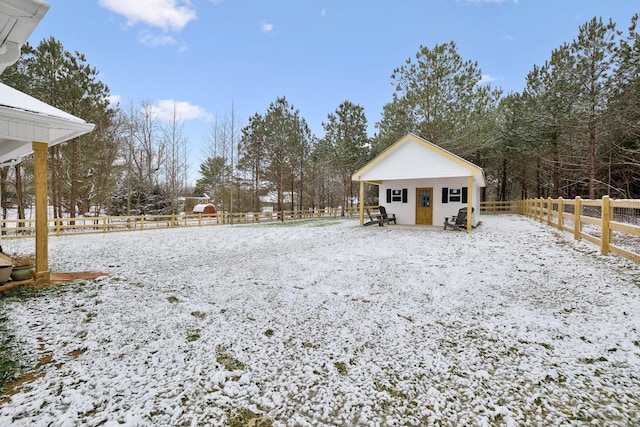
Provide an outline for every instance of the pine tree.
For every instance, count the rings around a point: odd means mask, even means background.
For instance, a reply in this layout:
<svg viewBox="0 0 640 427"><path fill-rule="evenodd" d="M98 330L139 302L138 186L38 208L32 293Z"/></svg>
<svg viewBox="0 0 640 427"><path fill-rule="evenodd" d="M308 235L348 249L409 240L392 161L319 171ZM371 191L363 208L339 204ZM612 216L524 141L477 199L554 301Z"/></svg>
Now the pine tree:
<svg viewBox="0 0 640 427"><path fill-rule="evenodd" d="M334 112L328 115L328 121L322 124L325 131L324 139L328 147L328 154L331 161L332 168L339 177L341 186L341 200L342 214L354 196L354 185L351 179L352 174L366 162L368 151L369 140L367 134L367 122L363 107L344 100Z"/></svg>

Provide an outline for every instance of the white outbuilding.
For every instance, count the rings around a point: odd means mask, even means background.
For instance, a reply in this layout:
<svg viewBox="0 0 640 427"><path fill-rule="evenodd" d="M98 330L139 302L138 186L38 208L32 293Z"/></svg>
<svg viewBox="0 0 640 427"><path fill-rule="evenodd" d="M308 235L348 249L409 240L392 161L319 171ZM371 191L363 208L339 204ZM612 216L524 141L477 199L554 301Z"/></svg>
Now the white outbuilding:
<svg viewBox="0 0 640 427"><path fill-rule="evenodd" d="M474 212L466 218L468 231L478 223L480 214L480 191L486 184L485 174L482 168L420 137L410 133L392 145L352 175L352 181L360 181L360 200L364 200L364 183L376 184L379 189L379 204L385 207L387 212L396 216L397 224L408 224L443 225L446 217L456 215L461 208L466 207L468 212ZM360 223L364 224L364 204L360 203Z"/></svg>

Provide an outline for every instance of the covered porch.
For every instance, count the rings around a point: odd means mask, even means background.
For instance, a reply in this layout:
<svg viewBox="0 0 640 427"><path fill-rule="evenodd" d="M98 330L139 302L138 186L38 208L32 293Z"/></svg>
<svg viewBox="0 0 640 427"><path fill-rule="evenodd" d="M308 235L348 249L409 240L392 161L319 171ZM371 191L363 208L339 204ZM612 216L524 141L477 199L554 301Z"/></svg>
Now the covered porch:
<svg viewBox="0 0 640 427"><path fill-rule="evenodd" d="M35 281L44 282L51 280L48 264L48 219L47 156L48 148L92 131L94 125L54 107L4 84L0 82L0 167L6 167L17 164L27 155L34 154L36 244L35 246L36 264ZM19 60L22 46L49 9L49 4L39 0L0 0L0 73Z"/></svg>

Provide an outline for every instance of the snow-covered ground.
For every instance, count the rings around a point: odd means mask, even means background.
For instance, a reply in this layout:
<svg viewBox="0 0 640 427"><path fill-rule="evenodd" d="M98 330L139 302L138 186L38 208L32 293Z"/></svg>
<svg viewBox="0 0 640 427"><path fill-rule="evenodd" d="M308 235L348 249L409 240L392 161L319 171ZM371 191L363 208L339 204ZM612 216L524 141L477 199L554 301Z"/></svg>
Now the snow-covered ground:
<svg viewBox="0 0 640 427"><path fill-rule="evenodd" d="M553 426L557 425L640 426L640 268L616 256L602 257L591 243L574 243L569 235L520 216L484 216L482 225L471 233L392 227L360 227L353 220L321 220L299 223L207 227L50 238L51 271L104 271L113 274L105 278L52 287L30 298L4 297L0 303L23 350L34 364L45 357L41 375L0 405L0 425L39 426L103 425L107 426L218 425L250 418L277 426L341 425ZM31 243L26 240L9 242L13 251Z"/></svg>

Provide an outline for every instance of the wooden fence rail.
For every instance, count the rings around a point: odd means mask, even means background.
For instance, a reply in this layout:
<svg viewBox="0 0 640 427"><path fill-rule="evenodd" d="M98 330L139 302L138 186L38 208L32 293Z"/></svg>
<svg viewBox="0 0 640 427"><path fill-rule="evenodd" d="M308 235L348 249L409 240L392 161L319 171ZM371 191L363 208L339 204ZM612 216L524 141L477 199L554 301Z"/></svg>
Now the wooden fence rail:
<svg viewBox="0 0 640 427"><path fill-rule="evenodd" d="M519 213L519 201L484 201L480 203L480 209L481 213Z"/></svg>
<svg viewBox="0 0 640 427"><path fill-rule="evenodd" d="M599 200L591 200L578 197L574 199L532 199L517 201L503 201L481 202L481 213L514 213L524 215L556 228L573 234L575 240L585 239L599 246L603 255L614 253L640 264L640 200L614 200L606 196ZM343 215L342 209L338 208L247 213L189 214L136 216L110 216L48 219L49 235L57 236L71 234L103 233L153 229L270 222L280 222L313 218L337 218ZM4 239L31 237L35 236L35 219L4 219L1 224L0 231ZM358 207L344 209L344 216L355 218L359 216Z"/></svg>
<svg viewBox="0 0 640 427"><path fill-rule="evenodd" d="M532 199L519 201L519 213L556 228L573 234L575 240L585 239L599 246L602 255L613 253L640 264L640 200L617 200L604 196L601 200L584 199L577 197L573 199Z"/></svg>
<svg viewBox="0 0 640 427"><path fill-rule="evenodd" d="M343 211L339 208L328 208L324 209L299 210L247 213L188 214L123 216L112 216L65 218L54 218L48 220L49 236L57 236L71 234L103 233L114 232L181 227L194 227L230 224L243 224L269 222L280 222L313 218L335 218L342 217ZM3 239L30 237L35 236L35 219L4 219L0 228ZM344 215L353 218L358 217L358 208L345 208Z"/></svg>

